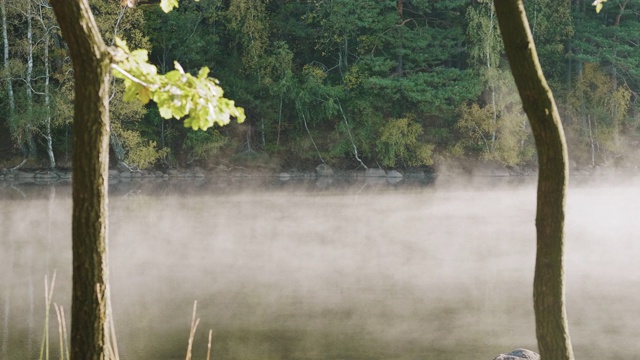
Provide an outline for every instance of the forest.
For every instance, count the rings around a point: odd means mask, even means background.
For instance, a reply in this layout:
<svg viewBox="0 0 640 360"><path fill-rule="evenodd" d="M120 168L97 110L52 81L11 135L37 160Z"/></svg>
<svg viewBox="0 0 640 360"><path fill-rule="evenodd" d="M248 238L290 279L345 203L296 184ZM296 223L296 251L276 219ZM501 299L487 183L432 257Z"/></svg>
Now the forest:
<svg viewBox="0 0 640 360"><path fill-rule="evenodd" d="M243 123L194 131L179 121L162 119L156 107L123 100L126 91L120 79L111 81L111 165L125 164L129 169L212 168L221 165L252 166L271 169L313 168L322 162L341 169L376 167L388 169L435 168L442 164L491 163L524 172L536 164L535 144L506 60L491 0L221 0L181 1L179 8L165 15L156 4L140 1L131 8L116 0L91 0L92 10L106 42L113 45L116 37L124 39L130 47L148 49L150 60L162 74L174 69L174 60L195 75L203 65L209 67L229 98L244 109L247 118ZM640 0L612 0L597 14L588 0L526 0L527 13L542 65L557 101L566 133L572 169L592 170L601 167L636 168L640 157L637 149L640 142L640 36ZM0 68L0 168L71 168L71 148L74 82L70 56L47 0L0 0L3 52Z"/></svg>

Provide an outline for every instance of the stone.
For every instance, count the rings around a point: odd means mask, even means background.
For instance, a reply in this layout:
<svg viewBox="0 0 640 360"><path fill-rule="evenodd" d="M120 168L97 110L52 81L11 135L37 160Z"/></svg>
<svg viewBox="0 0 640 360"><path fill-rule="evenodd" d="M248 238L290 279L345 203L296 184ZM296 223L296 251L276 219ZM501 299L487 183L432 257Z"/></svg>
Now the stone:
<svg viewBox="0 0 640 360"><path fill-rule="evenodd" d="M60 179L69 180L72 178L72 172L70 171L56 171L56 173L59 177Z"/></svg>
<svg viewBox="0 0 640 360"><path fill-rule="evenodd" d="M115 169L112 169L108 171L108 177L111 178L115 178L119 177L120 173L119 171Z"/></svg>
<svg viewBox="0 0 640 360"><path fill-rule="evenodd" d="M16 171L15 174L16 177L22 179L28 179L35 178L35 173L30 172Z"/></svg>
<svg viewBox="0 0 640 360"><path fill-rule="evenodd" d="M385 171L385 170L378 168L370 168L365 171L365 177L386 177L387 175Z"/></svg>
<svg viewBox="0 0 640 360"><path fill-rule="evenodd" d="M521 348L514 350L507 354L501 354L493 360L519 360L523 359L530 360L540 360L540 355L530 350Z"/></svg>
<svg viewBox="0 0 640 360"><path fill-rule="evenodd" d="M45 172L40 172L35 175L36 180L43 181L53 181L59 179L59 177L55 172L43 171Z"/></svg>
<svg viewBox="0 0 640 360"><path fill-rule="evenodd" d="M334 173L333 169L328 165L326 164L321 164L316 167L316 171L319 177L320 176L332 176Z"/></svg>
<svg viewBox="0 0 640 360"><path fill-rule="evenodd" d="M277 178L281 181L288 181L291 177L292 176L288 173L284 172L277 174Z"/></svg>
<svg viewBox="0 0 640 360"><path fill-rule="evenodd" d="M170 176L171 177L176 177L181 175L180 171L176 169L169 169L166 174Z"/></svg>
<svg viewBox="0 0 640 360"><path fill-rule="evenodd" d="M399 172L395 170L392 170L388 172L387 175L388 178L403 178L403 175Z"/></svg>

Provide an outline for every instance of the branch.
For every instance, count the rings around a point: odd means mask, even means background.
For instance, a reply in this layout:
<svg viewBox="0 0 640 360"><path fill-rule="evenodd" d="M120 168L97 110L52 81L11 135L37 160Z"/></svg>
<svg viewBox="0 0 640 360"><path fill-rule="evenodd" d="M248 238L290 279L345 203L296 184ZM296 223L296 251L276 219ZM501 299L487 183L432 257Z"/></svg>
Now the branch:
<svg viewBox="0 0 640 360"><path fill-rule="evenodd" d="M140 85L150 89L154 88L155 87L151 85L146 83L132 75L122 68L116 64L111 64L111 68L121 73L130 80Z"/></svg>

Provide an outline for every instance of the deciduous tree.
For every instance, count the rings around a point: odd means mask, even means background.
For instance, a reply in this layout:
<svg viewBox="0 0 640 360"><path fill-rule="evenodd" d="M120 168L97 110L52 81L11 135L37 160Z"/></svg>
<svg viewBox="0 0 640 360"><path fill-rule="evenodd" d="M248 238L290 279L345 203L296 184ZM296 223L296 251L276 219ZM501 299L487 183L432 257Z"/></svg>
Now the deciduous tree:
<svg viewBox="0 0 640 360"><path fill-rule="evenodd" d="M103 360L112 356L109 352L107 312L109 308L108 252L107 231L107 180L109 133L109 87L111 67L115 67L117 76L125 80L125 100L138 100L145 104L152 99L158 104L162 118L185 118L185 125L195 129L205 129L216 123L226 125L234 115L240 122L245 118L241 108L236 108L233 102L223 97L222 89L217 86L216 81L208 78L208 69L202 69L196 77L184 72L176 62L175 70L163 76L158 74L155 67L147 62L147 52L143 50L130 51L122 41L117 49L106 45L94 20L88 0L52 0L51 4L71 54L75 81L72 197L73 201L72 227L73 281L71 339L71 359ZM177 5L177 0L163 0L162 7L168 10Z"/></svg>
<svg viewBox="0 0 640 360"><path fill-rule="evenodd" d="M563 129L558 111L551 91L547 84L541 69L522 0L495 0L494 2L504 44L511 68L525 111L529 119L535 139L539 164L536 222L537 236L537 249L533 292L537 339L542 360L573 360L574 356L569 335L565 304L564 247L565 200L568 177L568 158Z"/></svg>

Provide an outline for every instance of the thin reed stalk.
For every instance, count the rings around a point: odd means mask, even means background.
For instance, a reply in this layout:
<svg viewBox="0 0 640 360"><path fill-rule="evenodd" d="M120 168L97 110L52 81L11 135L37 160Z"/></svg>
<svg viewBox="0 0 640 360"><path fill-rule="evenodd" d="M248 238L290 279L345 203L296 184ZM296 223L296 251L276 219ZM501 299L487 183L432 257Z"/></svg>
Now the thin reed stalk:
<svg viewBox="0 0 640 360"><path fill-rule="evenodd" d="M45 321L39 359L42 360L49 360L49 320L52 296L55 285L56 271L54 271L50 285L46 274L44 279L45 291Z"/></svg>
<svg viewBox="0 0 640 360"><path fill-rule="evenodd" d="M199 318L196 319L197 300L195 300L193 308L191 326L190 333L188 341L188 345L186 357L186 360L191 360L192 356L192 352L193 342L195 336L196 330L200 320Z"/></svg>
<svg viewBox="0 0 640 360"><path fill-rule="evenodd" d="M70 353L67 336L66 324L63 307L56 304L58 303L54 303L54 307L57 316L59 329L60 353L60 360L70 360Z"/></svg>
<svg viewBox="0 0 640 360"><path fill-rule="evenodd" d="M207 358L205 359L210 360L210 357L212 345L212 329L209 330L208 339L208 343Z"/></svg>
<svg viewBox="0 0 640 360"><path fill-rule="evenodd" d="M113 315L112 311L109 311L107 320L110 334L109 339L109 349L111 356L111 360L119 360L119 351L116 336L115 328L115 324L113 320Z"/></svg>

